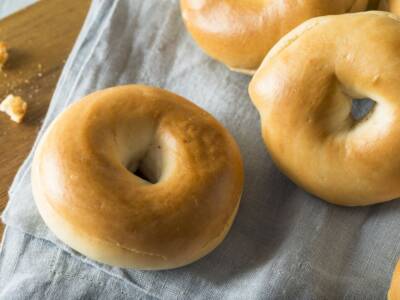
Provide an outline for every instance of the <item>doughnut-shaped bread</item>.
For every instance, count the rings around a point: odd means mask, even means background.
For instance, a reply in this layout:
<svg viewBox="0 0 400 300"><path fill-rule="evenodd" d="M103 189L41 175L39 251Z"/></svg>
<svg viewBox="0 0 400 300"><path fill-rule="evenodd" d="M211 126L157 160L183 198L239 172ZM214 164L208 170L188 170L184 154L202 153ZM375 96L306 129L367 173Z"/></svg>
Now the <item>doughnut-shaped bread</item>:
<svg viewBox="0 0 400 300"><path fill-rule="evenodd" d="M366 10L369 0L307 0L303 1L289 0L180 0L183 19L189 32L197 43L207 54L231 68L237 71L247 73L253 73L258 67L267 53L281 37L306 20L319 16L345 13Z"/></svg>
<svg viewBox="0 0 400 300"><path fill-rule="evenodd" d="M400 300L400 261L399 261L396 266L394 271L393 274L391 282L389 291L388 292L388 300Z"/></svg>
<svg viewBox="0 0 400 300"><path fill-rule="evenodd" d="M213 250L225 237L234 219L239 203L243 185L243 168L238 146L227 130L208 113L183 98L164 90L137 85L131 85L107 89L90 95L72 105L53 122L41 140L35 153L32 171L33 194L41 216L58 238L79 252L97 261L117 266L144 269L163 269L179 267L195 261Z"/></svg>
<svg viewBox="0 0 400 300"><path fill-rule="evenodd" d="M364 12L344 15L320 17L307 21L288 34L270 51L250 83L249 90L252 101L259 111L261 118L263 138L272 157L280 169L297 184L309 192L331 203L351 206L372 204L386 201L400 197L400 18L392 14L384 12ZM370 113L359 121L352 117L352 99L369 98L376 102Z"/></svg>

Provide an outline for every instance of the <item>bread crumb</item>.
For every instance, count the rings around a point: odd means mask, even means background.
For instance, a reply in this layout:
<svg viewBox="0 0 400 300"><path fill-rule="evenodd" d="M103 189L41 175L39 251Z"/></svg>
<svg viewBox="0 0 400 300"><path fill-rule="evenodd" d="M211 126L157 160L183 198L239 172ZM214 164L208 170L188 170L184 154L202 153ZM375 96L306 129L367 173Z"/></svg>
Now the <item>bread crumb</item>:
<svg viewBox="0 0 400 300"><path fill-rule="evenodd" d="M0 70L3 67L7 60L9 55L8 54L7 47L5 43L4 42L0 42Z"/></svg>
<svg viewBox="0 0 400 300"><path fill-rule="evenodd" d="M19 123L21 123L26 113L27 109L27 104L21 97L10 94L0 103L0 111L4 112L8 115L9 115L12 121Z"/></svg>

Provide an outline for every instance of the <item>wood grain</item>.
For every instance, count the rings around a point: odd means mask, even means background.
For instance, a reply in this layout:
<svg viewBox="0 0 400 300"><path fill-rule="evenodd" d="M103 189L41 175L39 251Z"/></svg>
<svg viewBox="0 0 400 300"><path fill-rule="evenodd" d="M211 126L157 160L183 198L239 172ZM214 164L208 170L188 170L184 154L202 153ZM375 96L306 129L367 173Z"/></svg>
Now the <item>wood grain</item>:
<svg viewBox="0 0 400 300"><path fill-rule="evenodd" d="M24 123L18 125L10 121L6 114L0 113L0 212L4 209L8 199L8 189L19 167L28 154L31 148L45 115L61 71L69 53L79 32L89 7L90 0L44 0L0 21L0 40L6 42L9 48L10 59L0 74L0 99L11 93L21 96L28 102L28 111ZM0 224L0 238L2 234L2 224Z"/></svg>

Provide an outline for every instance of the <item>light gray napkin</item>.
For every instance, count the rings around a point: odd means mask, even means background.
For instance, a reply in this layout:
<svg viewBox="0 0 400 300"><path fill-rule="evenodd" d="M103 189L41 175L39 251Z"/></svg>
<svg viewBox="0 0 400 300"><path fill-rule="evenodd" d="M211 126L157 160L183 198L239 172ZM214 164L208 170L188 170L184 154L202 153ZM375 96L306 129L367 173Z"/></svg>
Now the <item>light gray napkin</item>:
<svg viewBox="0 0 400 300"><path fill-rule="evenodd" d="M0 19L13 13L33 3L38 0L1 0L0 3Z"/></svg>
<svg viewBox="0 0 400 300"><path fill-rule="evenodd" d="M73 251L54 237L46 227L39 216L32 198L30 180L31 154L20 170L10 190L10 201L2 218L8 226L0 258L0 296L16 299L12 295L30 299L43 296L74 298L96 298L233 299L384 299L394 265L400 253L400 236L399 201L363 208L344 208L330 205L315 198L294 185L276 169L265 149L261 139L258 114L251 104L247 91L249 77L233 73L201 52L188 35L180 17L178 1L168 0L96 0L93 5L88 19L61 77L43 127L47 127L52 120L73 101L90 92L119 84L140 83L166 88L191 100L211 113L227 127L240 145L245 164L245 189L236 221L226 239L214 252L192 265L174 270L157 272L142 271L114 268L93 262Z"/></svg>

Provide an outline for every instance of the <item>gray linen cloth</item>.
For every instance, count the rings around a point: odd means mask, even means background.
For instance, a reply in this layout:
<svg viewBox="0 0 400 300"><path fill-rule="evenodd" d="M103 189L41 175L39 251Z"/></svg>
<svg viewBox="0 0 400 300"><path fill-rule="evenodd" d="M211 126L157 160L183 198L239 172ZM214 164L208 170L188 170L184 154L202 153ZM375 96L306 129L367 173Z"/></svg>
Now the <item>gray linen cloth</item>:
<svg viewBox="0 0 400 300"><path fill-rule="evenodd" d="M214 252L189 266L173 270L155 272L116 268L94 262L77 253L61 242L48 230L39 216L31 195L30 170L31 154L19 171L10 190L10 201L3 215L3 219L7 226L0 257L0 299L123 299L127 298L164 299L385 299L392 271L400 252L400 236L399 201L362 208L347 208L330 205L308 194L293 184L277 170L266 151L261 138L258 114L251 103L246 91L250 78L230 71L222 65L203 54L186 32L180 16L178 1L168 0L95 0L87 20L60 79L41 132L62 111L73 101L90 92L115 85L134 83L148 84L168 89L189 99L211 113L229 129L240 146L245 165L245 188L237 218L227 238Z"/></svg>
<svg viewBox="0 0 400 300"><path fill-rule="evenodd" d="M33 4L36 0L0 0L0 18L2 18L11 14L29 5Z"/></svg>

